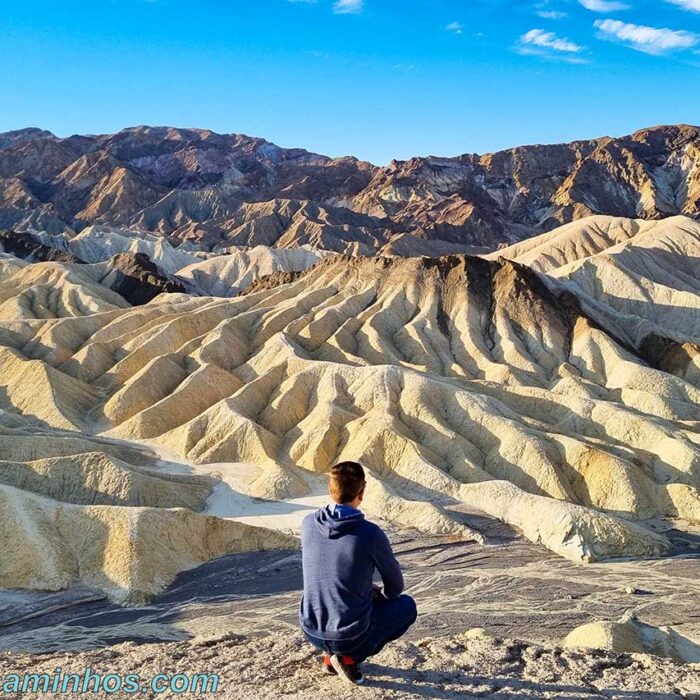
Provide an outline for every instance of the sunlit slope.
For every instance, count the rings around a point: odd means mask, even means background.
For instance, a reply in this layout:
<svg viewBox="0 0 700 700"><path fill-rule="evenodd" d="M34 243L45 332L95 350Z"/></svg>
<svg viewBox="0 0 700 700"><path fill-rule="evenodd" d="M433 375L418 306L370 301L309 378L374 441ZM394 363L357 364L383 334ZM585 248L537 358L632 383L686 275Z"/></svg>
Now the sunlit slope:
<svg viewBox="0 0 700 700"><path fill-rule="evenodd" d="M183 267L177 271L177 277L188 282L192 289L201 294L225 297L233 297L264 276L280 272L295 272L305 270L330 253L306 246L295 248L282 248L278 249L260 245L247 250L232 249L226 255L215 255L206 260Z"/></svg>
<svg viewBox="0 0 700 700"><path fill-rule="evenodd" d="M31 264L12 256L0 253L0 315L1 319L40 318L47 319L68 316L85 316L96 313L130 306L119 294L100 284L89 275L87 270L75 265L51 262Z"/></svg>
<svg viewBox="0 0 700 700"><path fill-rule="evenodd" d="M584 218L556 228L546 233L532 237L484 256L485 258L495 260L501 257L526 265L539 272L548 272L561 266L599 253L619 243L629 241L640 233L652 230L659 226L661 222L597 215ZM664 222L672 226L675 221L690 221L684 217L674 217Z"/></svg>
<svg viewBox="0 0 700 700"><path fill-rule="evenodd" d="M697 346L700 341L700 309L697 302L700 289L700 224L687 217L679 216L656 222L595 217L571 224L518 245L500 251L499 256L520 262L545 273L543 279L558 289L573 292L588 315L623 341L639 351L653 365L697 381L700 371L700 359Z"/></svg>
<svg viewBox="0 0 700 700"><path fill-rule="evenodd" d="M117 601L141 602L158 592L182 570L192 568L212 558L233 552L267 549L290 549L296 547L294 538L273 531L195 513L187 509L110 506L78 506L41 497L26 491L0 485L0 540L3 550L0 578L3 587L59 590L79 581L104 591Z"/></svg>

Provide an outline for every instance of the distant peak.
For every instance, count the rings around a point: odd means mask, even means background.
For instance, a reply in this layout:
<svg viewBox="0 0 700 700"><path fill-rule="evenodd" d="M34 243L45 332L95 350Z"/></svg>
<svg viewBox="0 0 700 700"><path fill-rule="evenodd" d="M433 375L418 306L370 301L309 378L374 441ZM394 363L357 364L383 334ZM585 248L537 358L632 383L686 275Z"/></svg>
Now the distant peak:
<svg viewBox="0 0 700 700"><path fill-rule="evenodd" d="M35 139L54 139L58 138L52 132L36 127L29 127L0 133L0 148L10 148L24 142Z"/></svg>

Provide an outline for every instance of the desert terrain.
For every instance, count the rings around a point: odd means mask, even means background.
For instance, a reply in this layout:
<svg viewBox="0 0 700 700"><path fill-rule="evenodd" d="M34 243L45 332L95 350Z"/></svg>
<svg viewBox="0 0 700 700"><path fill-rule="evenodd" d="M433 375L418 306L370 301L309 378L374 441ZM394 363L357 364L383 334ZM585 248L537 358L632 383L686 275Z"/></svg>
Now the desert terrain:
<svg viewBox="0 0 700 700"><path fill-rule="evenodd" d="M696 128L666 127L622 139L449 160L399 163L381 171L361 162L280 149L260 140L183 130L130 130L88 141L17 132L0 137L7 201L0 208L8 227L0 236L0 674L23 668L208 669L221 672L224 698L348 692L337 680L322 677L295 624L301 581L298 530L302 516L325 504L325 474L338 460L357 459L370 475L363 511L388 529L421 614L409 636L368 663L366 697L700 697L700 427L700 225L693 217ZM474 202L453 203L477 170L479 184L498 174L524 197L504 203L504 184L484 189L502 236L469 217L455 225L446 208L475 212ZM635 193L619 183L598 192L586 178L625 171L607 166L619 148L634 171ZM547 169L555 156L568 179L529 191L528 168ZM41 203L16 193L43 178L52 198ZM205 194L186 172L194 161L211 168ZM624 198L638 201L633 212L620 206ZM232 177L244 161L247 180Z"/></svg>

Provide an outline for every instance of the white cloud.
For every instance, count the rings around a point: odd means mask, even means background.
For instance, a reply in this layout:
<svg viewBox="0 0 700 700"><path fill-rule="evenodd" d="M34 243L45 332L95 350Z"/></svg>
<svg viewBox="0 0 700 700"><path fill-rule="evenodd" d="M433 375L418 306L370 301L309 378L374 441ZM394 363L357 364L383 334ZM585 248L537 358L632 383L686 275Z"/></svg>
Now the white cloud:
<svg viewBox="0 0 700 700"><path fill-rule="evenodd" d="M594 26L600 30L603 38L616 39L628 44L632 48L650 54L657 55L677 50L687 49L696 45L700 39L698 35L687 31L662 28L657 28L627 23L611 19L595 20Z"/></svg>
<svg viewBox="0 0 700 700"><path fill-rule="evenodd" d="M679 6L684 9L695 12L700 12L700 0L666 0L666 1Z"/></svg>
<svg viewBox="0 0 700 700"><path fill-rule="evenodd" d="M552 20L557 20L562 19L567 17L567 12L548 10L538 10L537 15L542 18Z"/></svg>
<svg viewBox="0 0 700 700"><path fill-rule="evenodd" d="M333 7L333 11L337 14L356 14L361 12L363 8L363 0L337 0Z"/></svg>
<svg viewBox="0 0 700 700"><path fill-rule="evenodd" d="M456 21L453 21L444 28L448 31L457 34L462 34L463 30L462 24Z"/></svg>
<svg viewBox="0 0 700 700"><path fill-rule="evenodd" d="M591 11L603 13L629 9L629 5L626 4L617 0L579 0L579 3L585 8Z"/></svg>
<svg viewBox="0 0 700 700"><path fill-rule="evenodd" d="M527 45L549 49L559 52L572 53L576 53L581 51L583 47L565 38L561 38L552 32L548 32L542 29L532 29L520 37L520 41L522 45Z"/></svg>

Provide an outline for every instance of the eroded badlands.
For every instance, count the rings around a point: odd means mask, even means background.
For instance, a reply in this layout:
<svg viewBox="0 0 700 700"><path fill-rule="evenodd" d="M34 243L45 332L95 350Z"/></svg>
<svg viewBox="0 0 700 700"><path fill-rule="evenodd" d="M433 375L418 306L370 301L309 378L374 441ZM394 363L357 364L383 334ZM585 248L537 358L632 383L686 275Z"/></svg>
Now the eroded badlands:
<svg viewBox="0 0 700 700"><path fill-rule="evenodd" d="M659 520L700 521L700 465L697 282L698 226L685 217L654 223L593 217L490 256L427 258L326 258L306 271L283 271L257 279L243 296L220 298L165 293L136 308L91 275L90 266L66 262L27 263L7 254L0 256L0 478L2 485L1 533L12 554L0 563L0 587L58 589L78 580L103 589L117 599L140 599L161 590L177 572L224 553L256 548L295 548L296 539L270 529L252 530L233 519L205 514L219 483L243 496L280 502L316 494L321 475L340 459L360 459L371 473L368 511L427 533L484 539L452 514L463 504L517 527L527 537L574 561L661 555L668 547ZM251 477L227 482L216 465L249 464Z"/></svg>

